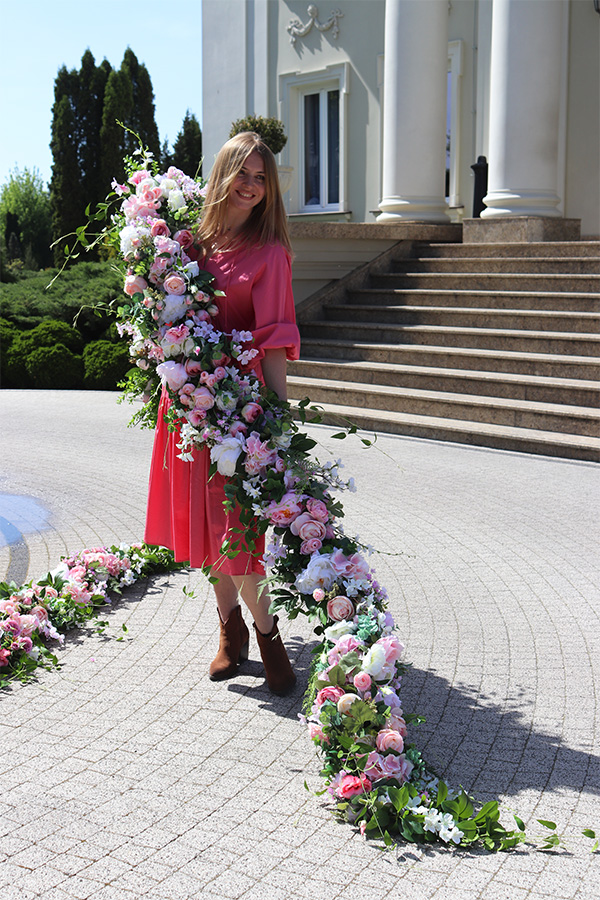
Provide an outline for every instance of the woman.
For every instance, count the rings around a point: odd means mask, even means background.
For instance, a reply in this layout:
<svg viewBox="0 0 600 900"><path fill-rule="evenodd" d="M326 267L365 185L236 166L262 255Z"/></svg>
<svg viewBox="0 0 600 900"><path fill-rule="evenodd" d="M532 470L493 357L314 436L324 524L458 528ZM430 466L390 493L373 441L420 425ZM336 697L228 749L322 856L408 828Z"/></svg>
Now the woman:
<svg viewBox="0 0 600 900"><path fill-rule="evenodd" d="M225 292L214 325L227 334L234 329L252 331L258 356L251 362L258 377L282 399L286 399L286 359L298 359L299 343L291 284L291 250L274 155L255 133L244 132L229 140L218 153L208 184L202 221L197 236L200 266L214 275L217 288ZM177 434L167 431L162 414L168 401L164 392L152 456L145 541L174 549L176 560L189 560L192 567L211 564L220 625L220 648L208 671L213 681L231 677L248 655L249 634L239 606L240 595L251 613L269 688L273 693L286 694L294 685L296 680L277 628L277 618L269 614L270 599L267 590L259 587L265 571L260 558L264 549L264 539L258 540L254 555L242 552L230 560L219 551L231 528L240 527L236 513L224 513L224 479L218 473L209 481L209 451L196 451L193 463L178 459Z"/></svg>

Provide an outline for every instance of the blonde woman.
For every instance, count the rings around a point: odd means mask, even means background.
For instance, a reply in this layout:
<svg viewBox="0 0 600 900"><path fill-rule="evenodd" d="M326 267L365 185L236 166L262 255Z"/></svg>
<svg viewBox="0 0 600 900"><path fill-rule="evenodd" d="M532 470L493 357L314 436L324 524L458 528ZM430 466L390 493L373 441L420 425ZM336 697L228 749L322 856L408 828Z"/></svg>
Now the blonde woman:
<svg viewBox="0 0 600 900"><path fill-rule="evenodd" d="M282 399L286 399L286 359L298 359L299 343L291 284L291 251L274 155L256 134L246 131L229 140L218 153L208 184L203 217L197 236L200 266L214 275L216 287L226 293L213 324L222 331L230 334L232 329L252 331L258 356L251 362L258 377ZM254 618L254 628L270 691L283 695L293 688L296 680L277 628L277 618L269 614L270 597L259 586L265 572L260 558L265 540L258 540L255 554L241 552L231 560L219 553L223 542L240 523L236 515L223 510L224 480L219 474L208 480L210 458L207 449L195 453L194 462L184 462L177 457L178 434L168 431L160 411L151 467L145 541L173 549L176 559L198 567L209 564L218 581L214 586L220 625L220 648L208 671L212 680L231 678L248 655L249 633L239 605L240 596ZM162 409L169 402L164 394Z"/></svg>

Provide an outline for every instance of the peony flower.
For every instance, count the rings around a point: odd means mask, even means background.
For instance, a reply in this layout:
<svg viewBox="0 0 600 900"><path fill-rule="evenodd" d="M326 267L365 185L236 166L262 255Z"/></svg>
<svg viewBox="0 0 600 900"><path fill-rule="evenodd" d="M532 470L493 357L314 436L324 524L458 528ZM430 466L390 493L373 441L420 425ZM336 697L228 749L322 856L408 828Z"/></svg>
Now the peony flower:
<svg viewBox="0 0 600 900"><path fill-rule="evenodd" d="M385 729L378 732L376 739L376 746L379 751L383 753L387 751L393 751L396 753L402 753L404 746L404 741L401 735L396 731L389 729Z"/></svg>
<svg viewBox="0 0 600 900"><path fill-rule="evenodd" d="M243 445L240 438L232 437L227 437L221 443L217 444L211 448L211 461L216 463L218 472L225 477L232 477L235 473L237 460L243 451Z"/></svg>
<svg viewBox="0 0 600 900"><path fill-rule="evenodd" d="M350 619L354 614L354 607L351 601L346 596L338 595L327 602L327 616L334 621L338 622L346 619Z"/></svg>
<svg viewBox="0 0 600 900"><path fill-rule="evenodd" d="M171 232L165 220L163 219L156 219L151 223L150 229L152 237L163 236L170 237Z"/></svg>
<svg viewBox="0 0 600 900"><path fill-rule="evenodd" d="M334 643L338 642L344 636L355 633L356 627L352 621L344 620L325 628L324 635L327 641Z"/></svg>
<svg viewBox="0 0 600 900"><path fill-rule="evenodd" d="M172 391L179 391L187 381L188 375L183 365L172 360L162 363L155 369L161 378L163 384L167 384Z"/></svg>
<svg viewBox="0 0 600 900"><path fill-rule="evenodd" d="M314 554L311 558L306 569L299 573L294 582L296 587L301 593L308 594L312 594L315 588L321 587L322 589L327 590L333 585L336 575L335 571L331 563L329 555Z"/></svg>
<svg viewBox="0 0 600 900"><path fill-rule="evenodd" d="M341 799L347 799L368 792L372 789L372 784L368 777L363 772L359 775L355 776L348 774L343 775L336 788L336 794Z"/></svg>
<svg viewBox="0 0 600 900"><path fill-rule="evenodd" d="M283 496L280 501L271 501L265 509L264 516L275 526L286 526L293 522L300 513L301 510L299 497L293 492L288 490Z"/></svg>
<svg viewBox="0 0 600 900"><path fill-rule="evenodd" d="M313 498L309 498L306 503L306 510L313 518L325 523L329 519L329 514L325 503L321 500Z"/></svg>
<svg viewBox="0 0 600 900"><path fill-rule="evenodd" d="M328 700L337 704L338 701L344 694L342 687L330 685L323 688L317 693L315 700L316 706L321 707Z"/></svg>

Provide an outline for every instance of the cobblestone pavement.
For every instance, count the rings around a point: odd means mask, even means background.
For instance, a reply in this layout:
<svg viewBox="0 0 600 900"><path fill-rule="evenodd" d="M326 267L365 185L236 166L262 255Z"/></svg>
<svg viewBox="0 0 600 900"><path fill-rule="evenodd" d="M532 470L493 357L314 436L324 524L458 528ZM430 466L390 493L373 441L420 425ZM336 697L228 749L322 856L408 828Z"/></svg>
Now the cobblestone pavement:
<svg viewBox="0 0 600 900"><path fill-rule="evenodd" d="M442 774L486 800L497 795L530 824L537 818L553 819L568 839L568 850L547 854L528 848L505 854L400 847L386 854L332 817L323 799L305 791L321 788L315 750L297 721L313 643L306 621L286 622L284 634L300 680L291 698L273 698L265 688L255 646L238 679L214 685L205 674L217 641L216 615L209 591L198 572L182 572L134 587L106 616L110 623L104 635L83 631L69 638L59 655L62 668L0 694L0 895L7 900L227 900L382 900L390 895L408 900L591 900L599 897L600 857L579 834L584 826L600 829L598 693L600 682L600 638L597 552L600 468L587 464L386 436L366 451L355 437L338 443L327 428L314 428L322 455L342 455L359 491L346 497L347 528L385 553L375 563L413 666L404 683L404 707L427 715L414 738ZM132 541L142 536L151 433L125 428L130 412L109 393L3 391L1 395L0 567L19 581L44 575L63 554L101 543Z"/></svg>

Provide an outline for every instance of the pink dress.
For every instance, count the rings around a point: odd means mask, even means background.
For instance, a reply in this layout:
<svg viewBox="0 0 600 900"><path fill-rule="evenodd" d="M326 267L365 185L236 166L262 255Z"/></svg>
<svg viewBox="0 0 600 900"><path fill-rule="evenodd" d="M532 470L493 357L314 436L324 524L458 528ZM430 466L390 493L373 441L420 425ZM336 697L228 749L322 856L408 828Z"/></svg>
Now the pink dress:
<svg viewBox="0 0 600 900"><path fill-rule="evenodd" d="M260 557L264 551L264 538L257 542L255 555L241 551L233 560L225 557L219 552L230 528L240 526L237 513L226 513L223 507L225 478L217 474L208 482L210 455L206 449L196 451L193 462L183 462L177 455L178 433L168 431L162 413L169 401L163 392L154 442L150 473L145 539L147 543L173 549L176 561L189 561L194 568L210 563L217 570L230 575L265 572ZM227 295L219 301L219 314L213 321L216 327L230 334L232 329L252 331L255 347L259 352L251 364L262 381L261 360L266 349L285 348L288 360L298 359L300 342L297 328L291 282L291 260L286 250L278 244L255 249L244 248L216 253L200 265L215 276L215 285Z"/></svg>

